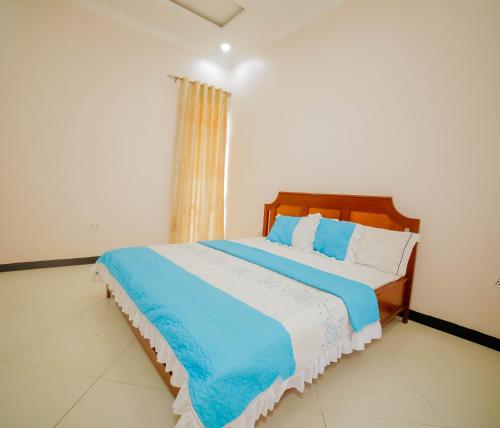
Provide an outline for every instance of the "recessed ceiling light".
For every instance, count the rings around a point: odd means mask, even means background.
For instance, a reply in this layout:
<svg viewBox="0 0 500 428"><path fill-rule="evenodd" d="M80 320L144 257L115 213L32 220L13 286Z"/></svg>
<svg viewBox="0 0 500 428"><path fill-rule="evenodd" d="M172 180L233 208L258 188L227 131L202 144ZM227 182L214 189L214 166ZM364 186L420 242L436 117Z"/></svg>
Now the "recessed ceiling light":
<svg viewBox="0 0 500 428"><path fill-rule="evenodd" d="M231 45L227 43L222 43L220 46L220 47L223 52L229 52L231 49Z"/></svg>

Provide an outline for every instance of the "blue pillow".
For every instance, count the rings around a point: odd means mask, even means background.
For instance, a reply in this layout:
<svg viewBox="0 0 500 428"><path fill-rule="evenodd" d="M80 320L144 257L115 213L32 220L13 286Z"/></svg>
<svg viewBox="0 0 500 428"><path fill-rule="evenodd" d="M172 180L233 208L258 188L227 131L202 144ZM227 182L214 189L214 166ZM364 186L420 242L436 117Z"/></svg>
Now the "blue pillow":
<svg viewBox="0 0 500 428"><path fill-rule="evenodd" d="M275 242L289 246L293 245L292 244L292 238L294 230L301 218L302 217L282 216L281 215L276 217L275 221L267 237L268 241Z"/></svg>
<svg viewBox="0 0 500 428"><path fill-rule="evenodd" d="M344 260L347 252L348 245L355 227L355 223L326 219L322 218L319 223L313 244L313 249L322 253L330 257L340 260Z"/></svg>

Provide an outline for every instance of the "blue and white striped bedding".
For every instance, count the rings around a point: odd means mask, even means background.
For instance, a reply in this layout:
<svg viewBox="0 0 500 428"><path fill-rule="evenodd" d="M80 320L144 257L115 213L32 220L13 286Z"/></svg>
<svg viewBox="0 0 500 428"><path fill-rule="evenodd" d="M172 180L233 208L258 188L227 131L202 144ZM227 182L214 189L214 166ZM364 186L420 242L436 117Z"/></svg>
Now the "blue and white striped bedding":
<svg viewBox="0 0 500 428"><path fill-rule="evenodd" d="M175 406L182 415L178 426L223 427L252 426L259 415L265 413L288 387L302 388L304 381L310 382L328 364L352 349L362 349L364 343L381 336L378 309L373 287L394 278L377 278L366 286L353 278L347 279L323 271L315 278L315 269L292 260L298 256L282 258L285 251L268 242L250 240L246 242L215 241L195 244L120 249L106 253L96 263L96 271L121 297L122 309L130 315L128 308L135 307L144 329L158 333L172 351L174 359L182 365L185 378L180 382L181 392L177 399L184 402ZM354 330L343 299L329 292L344 294L354 320Z"/></svg>
<svg viewBox="0 0 500 428"><path fill-rule="evenodd" d="M202 244L263 267L307 285L334 295L341 298L347 309L351 326L356 331L360 331L364 327L379 320L378 302L374 290L367 285L335 274L326 272L298 262L255 248L235 242L223 240L199 242Z"/></svg>

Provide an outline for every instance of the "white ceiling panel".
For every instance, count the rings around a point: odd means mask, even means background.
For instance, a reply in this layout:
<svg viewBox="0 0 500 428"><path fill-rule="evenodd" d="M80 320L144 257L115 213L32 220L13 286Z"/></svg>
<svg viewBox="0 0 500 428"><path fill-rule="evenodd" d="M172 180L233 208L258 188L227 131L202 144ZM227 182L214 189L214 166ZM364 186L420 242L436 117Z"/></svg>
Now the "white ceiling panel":
<svg viewBox="0 0 500 428"><path fill-rule="evenodd" d="M304 26L330 11L346 0L165 0L72 0L97 13L107 16L176 44L196 54L207 57L229 66L236 64L263 48L271 45L280 39ZM224 53L219 48L224 41L233 45L230 52Z"/></svg>
<svg viewBox="0 0 500 428"><path fill-rule="evenodd" d="M244 10L242 7L230 0L169 0L174 3L220 27L222 27L232 20L236 15Z"/></svg>

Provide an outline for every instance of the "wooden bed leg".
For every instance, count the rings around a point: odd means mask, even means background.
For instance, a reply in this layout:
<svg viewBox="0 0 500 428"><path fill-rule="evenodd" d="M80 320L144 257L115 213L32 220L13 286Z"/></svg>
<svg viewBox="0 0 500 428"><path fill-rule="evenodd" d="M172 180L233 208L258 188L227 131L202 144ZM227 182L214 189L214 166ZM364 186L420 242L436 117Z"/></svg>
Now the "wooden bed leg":
<svg viewBox="0 0 500 428"><path fill-rule="evenodd" d="M406 286L404 298L404 309L402 315L402 319L403 323L407 324L409 319L410 305L411 304L412 286L414 273L416 254L418 243L417 243L414 248L410 257L407 269L406 275L408 279ZM418 231L418 228L415 230Z"/></svg>
<svg viewBox="0 0 500 428"><path fill-rule="evenodd" d="M109 298L107 299L111 298L111 293L109 288L106 284L106 298Z"/></svg>
<svg viewBox="0 0 500 428"><path fill-rule="evenodd" d="M404 309L402 315L402 322L406 324L408 323L409 317L409 307L408 307Z"/></svg>

